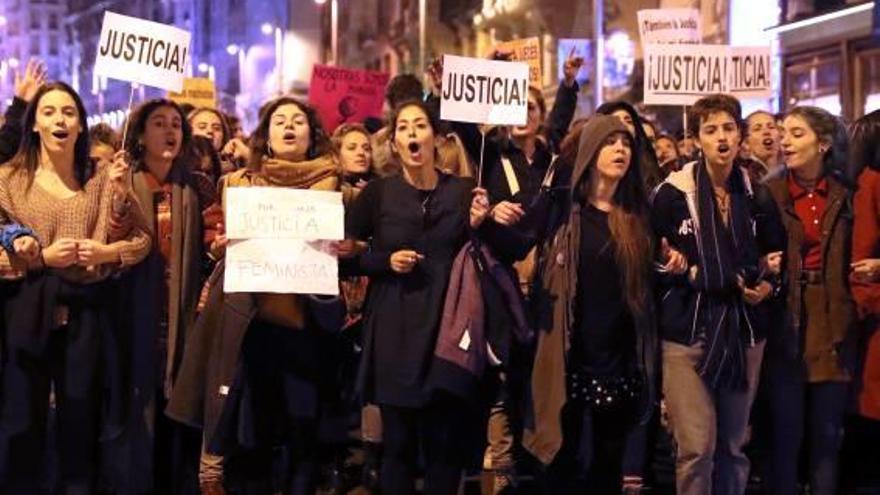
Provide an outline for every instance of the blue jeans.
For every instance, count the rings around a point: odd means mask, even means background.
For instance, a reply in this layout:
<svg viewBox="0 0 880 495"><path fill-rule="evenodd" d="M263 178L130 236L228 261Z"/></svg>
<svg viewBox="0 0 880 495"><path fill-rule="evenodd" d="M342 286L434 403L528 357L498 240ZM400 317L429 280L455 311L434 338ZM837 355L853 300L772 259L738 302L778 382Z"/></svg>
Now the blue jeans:
<svg viewBox="0 0 880 495"><path fill-rule="evenodd" d="M843 435L843 420L848 396L849 384L845 382L806 383L804 369L799 358L785 357L769 353L764 376L767 381L770 412L770 455L766 477L766 492L780 495L797 494L798 468L801 447L806 442L810 448L808 461L810 493L817 495L833 495L837 490L838 457Z"/></svg>

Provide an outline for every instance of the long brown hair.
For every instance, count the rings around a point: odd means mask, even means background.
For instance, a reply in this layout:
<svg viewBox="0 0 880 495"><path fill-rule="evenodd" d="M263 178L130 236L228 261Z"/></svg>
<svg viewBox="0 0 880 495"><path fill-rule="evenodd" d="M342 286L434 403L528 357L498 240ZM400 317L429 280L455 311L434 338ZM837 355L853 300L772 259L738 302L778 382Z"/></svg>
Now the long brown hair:
<svg viewBox="0 0 880 495"><path fill-rule="evenodd" d="M652 235L648 225L648 207L640 172L640 155L635 148L632 138L627 132L626 138L630 145L631 159L628 169L618 184L612 200L615 207L611 211L608 216L609 229L613 240L615 260L621 268L620 273L624 299L633 314L643 314L647 309L651 294L650 278L653 256L653 248ZM599 146L591 159L583 176L579 187L584 201L588 201L590 182L589 171L595 167L601 151L607 144Z"/></svg>
<svg viewBox="0 0 880 495"><path fill-rule="evenodd" d="M28 180L28 188L32 185L36 172L39 167L42 147L39 133L34 130L39 103L43 96L52 91L60 91L66 93L73 99L78 115L80 130L74 145L74 174L81 188L85 187L86 182L95 174L95 166L89 157L90 145L90 139L87 127L87 114L81 99L76 91L65 83L56 81L41 86L27 107L23 118L21 143L16 154L9 162L16 170L20 170L27 174Z"/></svg>

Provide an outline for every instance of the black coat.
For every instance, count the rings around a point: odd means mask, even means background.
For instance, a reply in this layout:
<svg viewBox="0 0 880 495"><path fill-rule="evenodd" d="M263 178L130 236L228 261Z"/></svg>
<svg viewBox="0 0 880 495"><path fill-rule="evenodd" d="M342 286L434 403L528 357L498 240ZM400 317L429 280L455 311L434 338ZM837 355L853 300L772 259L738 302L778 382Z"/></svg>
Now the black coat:
<svg viewBox="0 0 880 495"><path fill-rule="evenodd" d="M27 105L25 101L15 96L12 103L7 109L5 115L5 121L2 127L0 127L0 164L5 163L11 159L16 153L22 138L22 121Z"/></svg>

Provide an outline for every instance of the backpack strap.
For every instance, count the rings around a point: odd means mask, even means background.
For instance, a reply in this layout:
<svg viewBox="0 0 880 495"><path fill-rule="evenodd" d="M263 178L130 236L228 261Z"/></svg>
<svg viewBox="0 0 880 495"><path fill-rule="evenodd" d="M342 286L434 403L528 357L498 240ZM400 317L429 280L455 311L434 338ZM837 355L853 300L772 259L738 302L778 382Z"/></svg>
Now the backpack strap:
<svg viewBox="0 0 880 495"><path fill-rule="evenodd" d="M504 172L511 194L511 196L515 196L520 190L520 186L511 162L510 159L502 155L501 159Z"/></svg>

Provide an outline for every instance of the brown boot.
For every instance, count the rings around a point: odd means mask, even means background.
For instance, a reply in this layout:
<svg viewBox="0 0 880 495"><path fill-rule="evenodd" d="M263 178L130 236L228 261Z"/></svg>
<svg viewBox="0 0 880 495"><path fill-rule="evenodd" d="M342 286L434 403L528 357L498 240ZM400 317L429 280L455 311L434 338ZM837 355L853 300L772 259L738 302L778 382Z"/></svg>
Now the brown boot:
<svg viewBox="0 0 880 495"><path fill-rule="evenodd" d="M201 495L226 495L226 492L222 482L216 481L209 481L200 484L200 489Z"/></svg>

